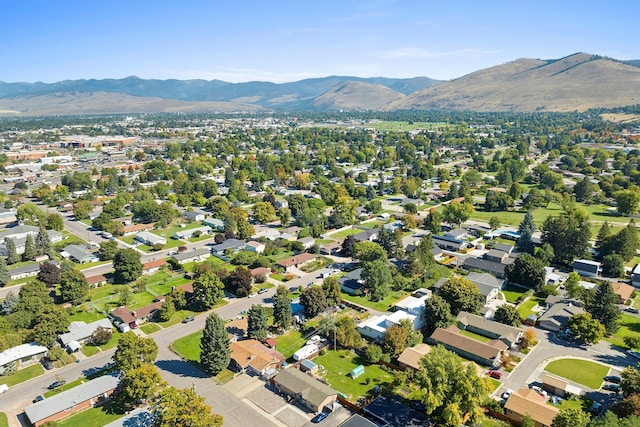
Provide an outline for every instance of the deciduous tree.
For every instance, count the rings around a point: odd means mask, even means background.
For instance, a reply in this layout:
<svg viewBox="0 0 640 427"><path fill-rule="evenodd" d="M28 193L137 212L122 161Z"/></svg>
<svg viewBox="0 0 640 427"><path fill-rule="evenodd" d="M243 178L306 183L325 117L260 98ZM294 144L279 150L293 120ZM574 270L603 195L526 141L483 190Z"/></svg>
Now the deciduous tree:
<svg viewBox="0 0 640 427"><path fill-rule="evenodd" d="M100 245L99 251L98 251L100 259L104 261L109 260L113 260L118 250L117 242L114 240L108 240L110 241L101 242Z"/></svg>
<svg viewBox="0 0 640 427"><path fill-rule="evenodd" d="M243 297L249 295L251 291L253 282L253 278L250 271L246 268L241 266L236 268L235 270L230 273L226 280L230 291L239 297Z"/></svg>
<svg viewBox="0 0 640 427"><path fill-rule="evenodd" d="M515 306L504 304L497 308L494 316L496 321L505 324L518 327L521 323L520 315Z"/></svg>
<svg viewBox="0 0 640 427"><path fill-rule="evenodd" d="M342 295L341 295L339 282L335 276L330 276L325 278L322 285L323 290L329 306L336 306L342 302Z"/></svg>
<svg viewBox="0 0 640 427"><path fill-rule="evenodd" d="M144 363L152 363L156 359L158 352L158 346L153 338L147 338L141 337L131 332L127 332L120 337L117 348L112 358L115 364L124 371L141 366Z"/></svg>
<svg viewBox="0 0 640 427"><path fill-rule="evenodd" d="M197 277L193 283L194 301L201 307L208 310L217 304L224 295L224 285L218 275L211 271L208 270L203 272Z"/></svg>
<svg viewBox="0 0 640 427"><path fill-rule="evenodd" d="M304 289L300 296L300 301L304 308L304 313L307 318L312 318L314 317L323 311L328 307L325 294L322 288L316 286L312 286Z"/></svg>
<svg viewBox="0 0 640 427"><path fill-rule="evenodd" d="M114 274L114 282L122 284L128 283L137 279L142 273L141 255L133 249L129 248L121 249L116 252L113 262Z"/></svg>
<svg viewBox="0 0 640 427"><path fill-rule="evenodd" d="M135 408L138 404L154 396L156 392L166 384L155 366L151 363L142 363L140 365L124 371L124 375L121 381L120 386L121 393L120 397L127 408L131 409Z"/></svg>
<svg viewBox="0 0 640 427"><path fill-rule="evenodd" d="M571 317L567 323L567 328L570 329L573 337L586 343L596 343L605 336L605 327L596 319L592 318L591 313L580 313Z"/></svg>
<svg viewBox="0 0 640 427"><path fill-rule="evenodd" d="M438 328L446 328L454 322L454 318L451 313L450 304L439 295L433 295L425 301L425 309L423 313L425 322L425 329L430 332Z"/></svg>
<svg viewBox="0 0 640 427"><path fill-rule="evenodd" d="M464 278L449 278L442 286L438 294L448 303L451 308L451 313L454 317L461 311L468 312L474 314L478 314L481 308L484 304L485 299L480 292L476 284Z"/></svg>
<svg viewBox="0 0 640 427"><path fill-rule="evenodd" d="M75 301L79 300L87 295L89 291L89 286L86 278L79 270L65 270L60 275L60 295L63 301Z"/></svg>
<svg viewBox="0 0 640 427"><path fill-rule="evenodd" d="M525 253L516 258L515 262L506 266L505 269L505 275L508 280L530 289L539 290L545 283L546 273L545 275L544 265L540 260L530 255Z"/></svg>
<svg viewBox="0 0 640 427"><path fill-rule="evenodd" d="M199 395L192 389L177 389L173 387L168 387L161 391L151 406L151 411L156 418L155 423L157 427L201 426L216 427L221 427L223 423L223 417L217 414L211 414L211 408L205 404L204 397Z"/></svg>

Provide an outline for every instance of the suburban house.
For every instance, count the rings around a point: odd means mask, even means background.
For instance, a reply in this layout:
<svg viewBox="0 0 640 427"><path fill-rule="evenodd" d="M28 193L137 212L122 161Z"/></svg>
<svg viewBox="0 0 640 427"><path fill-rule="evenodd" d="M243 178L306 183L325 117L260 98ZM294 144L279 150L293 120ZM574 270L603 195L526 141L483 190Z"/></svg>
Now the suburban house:
<svg viewBox="0 0 640 427"><path fill-rule="evenodd" d="M296 240L301 243L305 249L306 250L307 250L312 247L315 243L315 239L313 237L309 236L310 237L306 237Z"/></svg>
<svg viewBox="0 0 640 427"><path fill-rule="evenodd" d="M90 276L86 278L88 284L90 288L93 288L101 286L107 283L108 283L108 277L104 275L100 274L98 275Z"/></svg>
<svg viewBox="0 0 640 427"><path fill-rule="evenodd" d="M6 244L6 240L9 239L13 240L15 244L17 254L24 254L27 236L31 236L35 240L39 231L39 227L27 225L17 225L19 226L2 229L0 229L0 256L7 256ZM47 230L47 234L51 243L56 243L62 241L62 233L54 230Z"/></svg>
<svg viewBox="0 0 640 427"><path fill-rule="evenodd" d="M545 274L545 284L558 285L563 281L563 276L560 275L556 273L554 268L549 266L545 267L544 266Z"/></svg>
<svg viewBox="0 0 640 427"><path fill-rule="evenodd" d="M338 279L339 286L342 291L350 295L361 295L363 292L363 281L361 277L362 267L357 269L349 272L343 276Z"/></svg>
<svg viewBox="0 0 640 427"><path fill-rule="evenodd" d="M72 342L82 343L88 341L92 337L93 333L99 329L105 329L112 330L112 324L108 319L104 318L87 324L82 321L75 321L70 323L69 328L69 332L64 333L59 335L58 338L64 348L66 347Z"/></svg>
<svg viewBox="0 0 640 427"><path fill-rule="evenodd" d="M299 402L309 409L314 412L321 412L326 407L330 406L337 398L337 392L328 386L322 383L310 375L306 374L295 368L281 370L273 379L273 383L278 390L292 397L292 399Z"/></svg>
<svg viewBox="0 0 640 427"><path fill-rule="evenodd" d="M486 259L471 257L469 257L464 260L462 267L468 270L478 270L482 272L490 273L499 278L503 279L505 276L505 270L506 264L492 261Z"/></svg>
<svg viewBox="0 0 640 427"><path fill-rule="evenodd" d="M120 381L116 374L108 374L79 385L26 407L24 411L28 419L34 427L38 427L48 421L57 421L68 417L102 402L110 397L119 385Z"/></svg>
<svg viewBox="0 0 640 427"><path fill-rule="evenodd" d="M266 247L264 243L259 242L255 241L248 241L245 246L245 250L249 251L250 252L263 253Z"/></svg>
<svg viewBox="0 0 640 427"><path fill-rule="evenodd" d="M157 259L159 260L154 260L147 262L142 265L142 274L145 275L152 275L158 272L163 266L167 264L166 260L164 259Z"/></svg>
<svg viewBox="0 0 640 427"><path fill-rule="evenodd" d="M295 268L300 268L316 259L317 257L316 255L308 253L303 253L281 260L276 263L277 266L283 268L287 272L291 271L292 267Z"/></svg>
<svg viewBox="0 0 640 427"><path fill-rule="evenodd" d="M86 245L67 245L60 254L63 258L68 259L80 264L98 261L99 259L97 252L95 252L93 247Z"/></svg>
<svg viewBox="0 0 640 427"><path fill-rule="evenodd" d="M192 262L201 262L207 259L211 255L209 250L205 248L199 248L191 251L187 251L180 253L172 255L171 258L172 259L179 264L186 264Z"/></svg>
<svg viewBox="0 0 640 427"><path fill-rule="evenodd" d="M514 246L506 243L496 243L493 248L493 249L507 253L510 256L514 248Z"/></svg>
<svg viewBox="0 0 640 427"><path fill-rule="evenodd" d="M143 231L136 234L135 240L141 242L141 243L149 246L153 246L157 244L166 245L167 243L166 238L162 237L150 232Z"/></svg>
<svg viewBox="0 0 640 427"><path fill-rule="evenodd" d="M573 271L584 277L597 277L601 274L602 270L600 262L588 260L581 259L579 260L575 260L573 264Z"/></svg>
<svg viewBox="0 0 640 427"><path fill-rule="evenodd" d="M158 301L130 312L126 307L119 307L111 311L109 315L112 319L131 326L133 324L139 325L147 321L161 308L163 301Z"/></svg>
<svg viewBox="0 0 640 427"><path fill-rule="evenodd" d="M466 278L476 284L480 292L485 298L485 304L488 304L498 297L499 291L503 288L504 280L497 278L491 274L485 273L470 272Z"/></svg>
<svg viewBox="0 0 640 427"><path fill-rule="evenodd" d="M480 316L462 311L458 315L456 319L457 327L462 330L466 330L485 337L502 341L509 347L514 347L519 341L522 336L522 330L515 327L490 320Z"/></svg>
<svg viewBox="0 0 640 427"><path fill-rule="evenodd" d="M13 209L0 209L0 225L4 225L12 223L17 221L17 210Z"/></svg>
<svg viewBox="0 0 640 427"><path fill-rule="evenodd" d="M552 375L544 373L541 380L542 385L542 389L546 391L552 395L563 397L568 394L579 396L584 392L581 389L570 384L566 381L562 379Z"/></svg>
<svg viewBox="0 0 640 427"><path fill-rule="evenodd" d="M204 221L205 217L204 213L193 211L187 211L189 212L185 212L184 217L189 221L197 222Z"/></svg>
<svg viewBox="0 0 640 427"><path fill-rule="evenodd" d="M224 231L224 221L216 218L206 218L201 221L203 221L203 225L208 226L213 230L220 231Z"/></svg>
<svg viewBox="0 0 640 427"><path fill-rule="evenodd" d="M564 330L567 322L574 314L584 313L584 310L580 307L570 302L558 302L550 307L546 312L539 317L538 322L538 327L554 332L558 332Z"/></svg>
<svg viewBox="0 0 640 427"><path fill-rule="evenodd" d="M261 237L264 237L269 240L273 241L280 237L281 233L277 229L273 228L263 227L256 227L256 232L251 237L255 239L257 239Z"/></svg>
<svg viewBox="0 0 640 427"><path fill-rule="evenodd" d="M400 368L404 370L408 368L415 369L413 370L418 371L422 369L419 362L422 357L429 353L431 347L427 344L423 343L420 343L414 346L406 348L398 357L398 363Z"/></svg>
<svg viewBox="0 0 640 427"><path fill-rule="evenodd" d="M466 239L468 233L466 229L460 228L456 228L451 230L450 230L444 234L444 236L450 238L458 240L462 240Z"/></svg>
<svg viewBox="0 0 640 427"><path fill-rule="evenodd" d="M438 328L433 332L429 339L430 342L443 345L446 349L452 351L462 357L479 363L483 365L492 367L500 365L502 353L509 347L501 341L497 340L493 340L485 343L464 335L459 334L459 330L454 325L446 329Z"/></svg>
<svg viewBox="0 0 640 427"><path fill-rule="evenodd" d="M402 229L404 225L403 221L399 220L395 221L393 221L383 225L384 230L393 232L397 229Z"/></svg>
<svg viewBox="0 0 640 427"><path fill-rule="evenodd" d="M496 249L492 249L485 253L483 257L486 259L486 260L499 263L503 263L509 256L510 255L506 252Z"/></svg>
<svg viewBox="0 0 640 427"><path fill-rule="evenodd" d="M225 329L229 335L229 339L231 343L238 341L243 340L247 334L248 326L248 321L246 317L241 317L243 318L235 319L225 324Z"/></svg>
<svg viewBox="0 0 640 427"><path fill-rule="evenodd" d="M18 369L32 365L39 362L38 361L43 357L47 355L48 351L47 347L45 347L33 342L34 343L29 343L10 348L0 353L0 374L2 374L9 368L14 367Z"/></svg>
<svg viewBox="0 0 640 427"><path fill-rule="evenodd" d="M400 310L415 316L416 318L414 323L415 329L422 329L424 325L423 315L425 307L425 301L431 297L432 293L431 291L425 288L419 288L410 295L408 295L393 304L393 310L397 311Z"/></svg>
<svg viewBox="0 0 640 427"><path fill-rule="evenodd" d="M357 324L356 329L360 334L373 340L382 340L385 334L387 329L394 325L399 323L402 319L407 319L414 325L414 329L419 329L419 325L423 324L423 320L419 317L401 310L399 310L389 314L371 316L363 320Z"/></svg>
<svg viewBox="0 0 640 427"><path fill-rule="evenodd" d="M340 243L338 242L329 242L331 243L327 243L320 245L320 254L325 255L334 255L338 254L341 250L342 248Z"/></svg>
<svg viewBox="0 0 640 427"><path fill-rule="evenodd" d="M230 344L231 358L231 365L234 370L238 372L251 372L263 376L276 372L282 365L285 361L284 356L277 351L269 348L260 342L254 339L233 342Z"/></svg>
<svg viewBox="0 0 640 427"><path fill-rule="evenodd" d="M559 412L557 408L545 402L545 398L532 389L519 389L510 395L506 402L504 407L506 416L512 421L519 425L525 416L530 416L533 420L536 427L550 427L555 417Z"/></svg>
<svg viewBox="0 0 640 427"><path fill-rule="evenodd" d="M377 229L368 229L353 235L355 242L369 241L373 241L377 239L378 238L379 230Z"/></svg>
<svg viewBox="0 0 640 427"><path fill-rule="evenodd" d="M219 244L213 245L211 248L211 253L217 256L222 256L226 253L236 253L245 248L246 243L242 240L232 238L226 240Z"/></svg>
<svg viewBox="0 0 640 427"><path fill-rule="evenodd" d="M618 304L626 304L631 298L632 294L635 290L634 287L623 282L615 282L611 284L613 291L618 297Z"/></svg>
<svg viewBox="0 0 640 427"><path fill-rule="evenodd" d="M640 288L640 264L637 264L632 271L631 277L632 279L632 285L637 288Z"/></svg>
<svg viewBox="0 0 640 427"><path fill-rule="evenodd" d="M199 227L181 231L177 231L173 234L172 238L176 240L187 240L194 237L198 237L202 235L212 234L212 227L206 226Z"/></svg>
<svg viewBox="0 0 640 427"><path fill-rule="evenodd" d="M40 270L40 265L38 262L33 264L29 264L14 268L9 271L10 280L15 280L28 277L32 277L37 276Z"/></svg>
<svg viewBox="0 0 640 427"><path fill-rule="evenodd" d="M126 236L136 234L142 231L150 231L154 229L155 227L155 223L151 223L147 224L136 224L125 226L124 227L122 231L123 231L123 235Z"/></svg>
<svg viewBox="0 0 640 427"><path fill-rule="evenodd" d="M465 248L467 244L461 240L449 237L437 235L433 234L432 239L433 243L439 247L444 250L454 251L458 251Z"/></svg>

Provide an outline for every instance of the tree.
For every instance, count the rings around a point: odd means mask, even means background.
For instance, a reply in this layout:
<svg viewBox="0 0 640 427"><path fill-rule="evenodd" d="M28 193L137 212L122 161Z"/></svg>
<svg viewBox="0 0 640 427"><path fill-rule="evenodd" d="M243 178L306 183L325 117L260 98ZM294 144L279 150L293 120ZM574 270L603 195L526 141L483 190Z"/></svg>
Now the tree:
<svg viewBox="0 0 640 427"><path fill-rule="evenodd" d="M49 262L45 262L40 265L40 269L37 276L37 280L42 282L49 286L52 286L56 284L60 283L61 277L60 267L53 263Z"/></svg>
<svg viewBox="0 0 640 427"><path fill-rule="evenodd" d="M356 241L353 235L348 235L343 241L341 247L341 253L345 256L349 257L352 256L352 255Z"/></svg>
<svg viewBox="0 0 640 427"><path fill-rule="evenodd" d="M291 305L290 292L285 286L279 285L276 290L273 302L274 318L274 324L286 330L290 327L292 322Z"/></svg>
<svg viewBox="0 0 640 427"><path fill-rule="evenodd" d="M91 343L97 346L107 344L113 336L111 328L104 328L100 327L95 330L91 337Z"/></svg>
<svg viewBox="0 0 640 427"><path fill-rule="evenodd" d="M392 276L386 260L380 259L377 260L363 263L361 277L364 282L364 286L370 290L370 299L373 301L380 301L386 296L389 290L389 285L392 281Z"/></svg>
<svg viewBox="0 0 640 427"><path fill-rule="evenodd" d="M131 282L141 276L142 272L141 254L130 248L121 249L116 252L113 262L114 274L114 282L116 283L123 284Z"/></svg>
<svg viewBox="0 0 640 427"><path fill-rule="evenodd" d="M621 313L617 305L618 298L616 294L614 293L610 282L603 282L596 289L594 298L590 301L585 303L585 309L605 327L606 333L608 335L614 334L618 330Z"/></svg>
<svg viewBox="0 0 640 427"><path fill-rule="evenodd" d="M218 275L213 272L214 271L205 270L194 280L193 287L194 301L201 307L207 310L210 309L218 303L224 297L224 285Z"/></svg>
<svg viewBox="0 0 640 427"><path fill-rule="evenodd" d="M381 259L386 261L387 258L385 250L377 243L368 241L363 241L355 243L352 253L352 257L362 262L369 262Z"/></svg>
<svg viewBox="0 0 640 427"><path fill-rule="evenodd" d="M441 212L434 209L432 209L429 213L425 219L424 224L425 228L433 233L438 233L442 231L441 222L442 224L443 218Z"/></svg>
<svg viewBox="0 0 640 427"><path fill-rule="evenodd" d="M137 406L140 402L148 399L155 395L158 390L166 385L156 367L151 363L142 363L140 365L124 371L124 375L120 383L120 389L121 393L120 397L127 408L132 409Z"/></svg>
<svg viewBox="0 0 640 427"><path fill-rule="evenodd" d="M600 228L595 241L594 248L599 251L599 250L604 242L611 236L612 232L611 227L608 222L609 221L605 221Z"/></svg>
<svg viewBox="0 0 640 427"><path fill-rule="evenodd" d="M399 229L392 231L393 230L388 230L383 227L379 230L377 241L376 241L385 251L388 258L402 258L404 254L404 247L402 243L402 233Z"/></svg>
<svg viewBox="0 0 640 427"><path fill-rule="evenodd" d="M174 302L171 295L166 296L164 301L157 313L157 319L162 322L169 321L175 313L176 309Z"/></svg>
<svg viewBox="0 0 640 427"><path fill-rule="evenodd" d="M637 229L635 225L635 221L632 219L627 226L615 234L604 239L599 248L598 256L602 258L608 255L615 254L619 254L625 261L630 261L636 254L638 248L640 248L640 241L638 238Z"/></svg>
<svg viewBox="0 0 640 427"><path fill-rule="evenodd" d="M258 223L265 224L270 222L274 220L276 213L274 208L272 204L267 202L257 202L253 207L253 217Z"/></svg>
<svg viewBox="0 0 640 427"><path fill-rule="evenodd" d="M626 418L630 416L640 416L640 394L629 394L619 401L614 403L611 407L611 411L621 418Z"/></svg>
<svg viewBox="0 0 640 427"><path fill-rule="evenodd" d="M49 348L53 347L59 334L67 331L70 322L68 313L63 307L52 304L45 304L34 315L33 319L34 327L33 325L32 336L33 340Z"/></svg>
<svg viewBox="0 0 640 427"><path fill-rule="evenodd" d="M640 395L640 363L635 366L629 366L622 371L621 376L622 380L620 384L622 390L625 395L629 395L633 394Z"/></svg>
<svg viewBox="0 0 640 427"><path fill-rule="evenodd" d="M489 220L489 224L490 228L492 231L495 230L501 226L501 221L499 217L495 216L491 216Z"/></svg>
<svg viewBox="0 0 640 427"><path fill-rule="evenodd" d="M128 286L124 286L120 289L119 296L119 300L118 304L123 307L126 307L131 301L131 299L130 290Z"/></svg>
<svg viewBox="0 0 640 427"><path fill-rule="evenodd" d="M263 306L254 304L247 312L248 330L248 337L254 339L261 341L267 338L268 327L267 326L267 314Z"/></svg>
<svg viewBox="0 0 640 427"><path fill-rule="evenodd" d="M528 348L536 344L537 342L537 338L535 332L532 328L529 328L524 331L523 336L521 342L521 347L524 349Z"/></svg>
<svg viewBox="0 0 640 427"><path fill-rule="evenodd" d="M574 259L584 256L590 244L589 241L591 235L588 214L582 210L576 208L570 213L556 217L549 216L545 219L542 229L542 243L548 243L553 247L554 253L554 259L558 264L570 265Z"/></svg>
<svg viewBox="0 0 640 427"><path fill-rule="evenodd" d="M169 387L162 390L151 406L151 411L156 419L154 424L158 427L202 426L215 427L221 427L223 423L223 417L217 414L211 414L211 408L205 404L205 398L199 395L192 389L177 389L173 387Z"/></svg>
<svg viewBox="0 0 640 427"><path fill-rule="evenodd" d="M464 366L460 357L438 345L432 347L429 353L420 360L421 369L416 373L415 381L423 395L422 402L426 405L426 414L447 414L445 423L454 420L454 426L464 414L469 414L469 421L473 423L479 422L483 414L481 404L486 396L488 388L484 378L479 377L473 364Z"/></svg>
<svg viewBox="0 0 640 427"><path fill-rule="evenodd" d="M592 419L588 426L591 427L637 427L640 423L640 417L632 415L626 418L618 418L612 411L607 411L603 416L595 417Z"/></svg>
<svg viewBox="0 0 640 427"><path fill-rule="evenodd" d="M408 337L407 330L399 324L394 324L389 328L387 328L382 341L382 347L383 351L391 356L391 358L396 358L406 348L407 338Z"/></svg>
<svg viewBox="0 0 640 427"><path fill-rule="evenodd" d="M93 210L93 206L89 200L79 200L74 205L74 211L73 211L75 219L79 221L89 218L89 213Z"/></svg>
<svg viewBox="0 0 640 427"><path fill-rule="evenodd" d="M586 343L596 343L605 336L605 327L596 319L592 318L591 313L580 313L571 317L567 323L567 328L571 330L572 336L576 339L581 340Z"/></svg>
<svg viewBox="0 0 640 427"><path fill-rule="evenodd" d="M62 231L64 228L64 223L61 216L57 213L50 213L47 217L47 222L46 220L47 228L58 231Z"/></svg>
<svg viewBox="0 0 640 427"><path fill-rule="evenodd" d="M533 219L533 216L530 211L528 211L519 226L518 231L520 235L516 243L516 247L519 252L524 252L533 255L535 250L535 246L532 240L532 236L536 229L535 223Z"/></svg>
<svg viewBox="0 0 640 427"><path fill-rule="evenodd" d="M5 259L6 258L0 257L0 287L7 285L11 279L7 264Z"/></svg>
<svg viewBox="0 0 640 427"><path fill-rule="evenodd" d="M237 223L237 238L243 240L250 238L255 232L254 227L250 224L246 218L241 217L236 219Z"/></svg>
<svg viewBox="0 0 640 427"><path fill-rule="evenodd" d="M0 314L7 315L12 312L19 302L19 296L15 294L10 290L0 304Z"/></svg>
<svg viewBox="0 0 640 427"><path fill-rule="evenodd" d="M508 304L504 304L497 308L494 316L494 320L501 323L508 325L517 327L521 325L521 320L520 315L515 306Z"/></svg>
<svg viewBox="0 0 640 427"><path fill-rule="evenodd" d="M89 286L86 278L79 270L65 270L60 275L60 295L63 301L77 301L86 296L89 291Z"/></svg>
<svg viewBox="0 0 640 427"><path fill-rule="evenodd" d="M480 293L479 289L475 283L463 278L451 278L444 282L438 294L451 306L451 315L457 316L459 312L464 311L477 315L484 304L485 300L484 296Z"/></svg>
<svg viewBox="0 0 640 427"><path fill-rule="evenodd" d="M41 225L40 225L38 233L36 237L35 244L37 252L37 255L48 255L51 250L51 244L49 236L45 228Z"/></svg>
<svg viewBox="0 0 640 427"><path fill-rule="evenodd" d="M249 295L251 291L253 282L253 278L250 271L246 268L241 266L236 268L235 270L230 273L227 279L228 286L230 291L239 297L243 297Z"/></svg>
<svg viewBox="0 0 640 427"><path fill-rule="evenodd" d="M577 272L571 272L567 277L566 281L564 282L564 286L567 293L570 298L580 298L584 289L580 284L581 279Z"/></svg>
<svg viewBox="0 0 640 427"><path fill-rule="evenodd" d="M506 266L505 269L505 277L511 282L520 284L520 285L530 289L538 290L545 284L546 276L543 263L538 259L526 253L519 256L513 263Z"/></svg>
<svg viewBox="0 0 640 427"><path fill-rule="evenodd" d="M446 328L454 322L454 318L451 313L451 309L449 303L443 299L440 295L433 295L425 301L425 309L423 313L425 324L425 329L428 331L432 331L438 328Z"/></svg>
<svg viewBox="0 0 640 427"><path fill-rule="evenodd" d="M636 335L627 335L629 336L624 336L623 341L626 346L633 349L640 348L640 336Z"/></svg>
<svg viewBox="0 0 640 427"><path fill-rule="evenodd" d="M484 209L487 212L505 211L513 207L514 203L512 197L508 194L497 191L488 191L485 198Z"/></svg>
<svg viewBox="0 0 640 427"><path fill-rule="evenodd" d="M22 255L22 260L25 261L30 261L34 260L37 255L37 251L33 237L29 234L26 238L25 245L25 250L23 254Z"/></svg>
<svg viewBox="0 0 640 427"><path fill-rule="evenodd" d="M291 218L291 211L289 208L285 207L281 207L278 211L278 216L280 220L282 226L287 226Z"/></svg>
<svg viewBox="0 0 640 427"><path fill-rule="evenodd" d="M100 247L98 252L100 259L104 261L109 260L113 260L118 250L117 242L114 240L108 240L100 243Z"/></svg>
<svg viewBox="0 0 640 427"><path fill-rule="evenodd" d="M621 190L614 193L613 196L616 202L618 211L621 215L631 215L636 213L640 204L640 192L637 187L633 186L635 187L625 190Z"/></svg>
<svg viewBox="0 0 640 427"><path fill-rule="evenodd" d="M6 262L9 266L10 265L14 264L20 261L20 258L17 252L15 241L12 239L5 239L5 243L7 254Z"/></svg>
<svg viewBox="0 0 640 427"><path fill-rule="evenodd" d="M599 189L597 185L591 182L591 177L585 176L582 180L578 181L573 188L573 192L578 202L582 202L587 203L591 202L593 196Z"/></svg>
<svg viewBox="0 0 640 427"><path fill-rule="evenodd" d="M520 423L520 427L535 427L536 425L535 421L533 419L530 414L526 413L524 417L523 416Z"/></svg>
<svg viewBox="0 0 640 427"><path fill-rule="evenodd" d="M225 328L224 322L216 313L212 313L207 317L200 344L200 361L206 372L212 375L216 375L228 366L230 362L230 356L229 339L228 334Z"/></svg>
<svg viewBox="0 0 640 427"><path fill-rule="evenodd" d="M466 202L462 203L458 202L451 202L444 206L443 213L443 220L449 223L458 225L464 222L469 219L475 210L471 204Z"/></svg>
<svg viewBox="0 0 640 427"><path fill-rule="evenodd" d="M323 290L329 306L336 306L342 302L342 295L341 295L339 282L335 276L330 276L325 278L322 285Z"/></svg>
<svg viewBox="0 0 640 427"><path fill-rule="evenodd" d="M621 255L615 254L610 254L603 257L602 262L603 273L610 277L624 277L625 273L624 260Z"/></svg>
<svg viewBox="0 0 640 427"><path fill-rule="evenodd" d="M121 336L114 354L112 358L117 367L124 371L138 367L145 363L153 363L157 357L158 351L158 346L153 338L147 338L141 337L131 332L127 332Z"/></svg>
<svg viewBox="0 0 640 427"><path fill-rule="evenodd" d="M322 288L316 286L312 286L304 289L300 296L300 301L304 308L304 313L307 318L312 318L316 316L323 311L328 307L325 294Z"/></svg>
<svg viewBox="0 0 640 427"><path fill-rule="evenodd" d="M367 363L371 364L375 364L382 360L389 362L390 358L388 354L384 353L382 349L379 345L375 344L369 344L363 352L363 357Z"/></svg>
<svg viewBox="0 0 640 427"><path fill-rule="evenodd" d="M338 344L344 348L353 348L358 349L362 347L363 340L359 332L357 331L354 319L350 316L342 316L337 319L335 336Z"/></svg>
<svg viewBox="0 0 640 427"><path fill-rule="evenodd" d="M557 414L553 420L552 427L585 427L589 424L590 418L589 414L585 412L580 408L566 408L568 409L563 409Z"/></svg>
<svg viewBox="0 0 640 427"><path fill-rule="evenodd" d="M336 340L337 342L336 334L337 328L336 317L335 312L327 316L323 316L320 320L318 327L318 331L323 335L329 337L333 337L333 349L336 350Z"/></svg>

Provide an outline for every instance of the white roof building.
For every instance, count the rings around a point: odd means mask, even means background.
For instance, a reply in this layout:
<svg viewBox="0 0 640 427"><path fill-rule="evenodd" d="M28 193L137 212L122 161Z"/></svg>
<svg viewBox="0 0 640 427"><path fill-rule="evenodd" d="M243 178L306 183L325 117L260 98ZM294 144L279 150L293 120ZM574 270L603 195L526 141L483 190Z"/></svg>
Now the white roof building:
<svg viewBox="0 0 640 427"><path fill-rule="evenodd" d="M3 371L5 366L13 362L19 361L23 359L28 359L41 354L45 355L48 351L47 347L42 346L36 343L27 343L6 350L0 354L0 371Z"/></svg>

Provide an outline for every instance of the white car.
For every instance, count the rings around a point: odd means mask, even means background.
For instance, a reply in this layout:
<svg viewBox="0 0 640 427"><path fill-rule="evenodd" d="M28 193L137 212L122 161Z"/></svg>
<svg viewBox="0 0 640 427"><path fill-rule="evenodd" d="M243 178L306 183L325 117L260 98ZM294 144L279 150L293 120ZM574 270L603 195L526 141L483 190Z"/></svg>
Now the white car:
<svg viewBox="0 0 640 427"><path fill-rule="evenodd" d="M6 393L9 389L8 385L6 384L1 384L0 387L0 393Z"/></svg>
<svg viewBox="0 0 640 427"><path fill-rule="evenodd" d="M501 397L503 398L501 399L508 399L513 392L513 390L511 389L507 389L506 391L502 393Z"/></svg>

